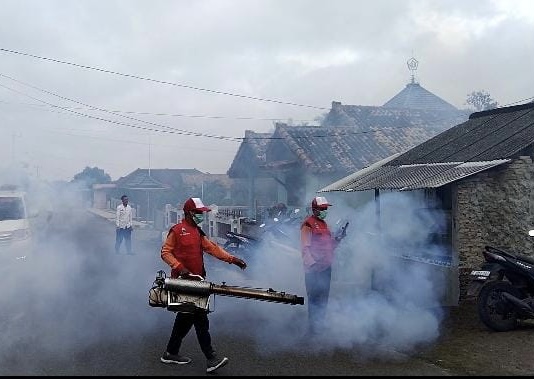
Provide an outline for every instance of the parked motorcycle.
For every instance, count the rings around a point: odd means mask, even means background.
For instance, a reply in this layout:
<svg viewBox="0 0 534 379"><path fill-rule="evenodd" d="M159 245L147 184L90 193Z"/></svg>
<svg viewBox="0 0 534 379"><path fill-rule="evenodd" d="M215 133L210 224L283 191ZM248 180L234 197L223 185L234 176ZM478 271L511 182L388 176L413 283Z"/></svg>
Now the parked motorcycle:
<svg viewBox="0 0 534 379"><path fill-rule="evenodd" d="M302 220L299 216L300 209L296 208L288 215L284 218L280 218L284 216L284 215L280 213L275 217L265 223L263 223L259 226L262 239L273 239L281 243L285 244L289 243L291 245L299 241L298 234L298 229Z"/></svg>
<svg viewBox="0 0 534 379"><path fill-rule="evenodd" d="M229 231L225 234L227 239L223 247L224 249L233 254L236 253L249 253L258 246L260 241L256 238L245 234L237 233Z"/></svg>
<svg viewBox="0 0 534 379"><path fill-rule="evenodd" d="M483 254L486 261L481 268L470 273L471 281L467 293L468 297L475 296L477 300L477 308L480 319L489 328L499 332L514 330L519 324L520 320L534 319L534 258L520 254L511 253L491 246L486 246ZM530 230L529 235L534 236L534 230Z"/></svg>

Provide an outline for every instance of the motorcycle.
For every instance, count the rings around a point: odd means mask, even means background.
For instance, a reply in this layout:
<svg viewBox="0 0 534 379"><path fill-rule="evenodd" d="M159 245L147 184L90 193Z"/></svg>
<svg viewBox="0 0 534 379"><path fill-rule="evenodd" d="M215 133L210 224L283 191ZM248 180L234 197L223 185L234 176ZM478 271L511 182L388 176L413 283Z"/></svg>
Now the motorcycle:
<svg viewBox="0 0 534 379"><path fill-rule="evenodd" d="M277 216L273 218L266 223L263 223L259 226L262 239L270 239L285 244L289 244L291 245L298 241L298 228L302 220L299 216L300 209L296 208L284 219L278 218L283 216L280 211Z"/></svg>
<svg viewBox="0 0 534 379"><path fill-rule="evenodd" d="M256 247L257 247L260 241L256 238L245 234L237 233L230 231L225 234L227 239L223 247L224 249L231 253L238 253L242 252L249 253Z"/></svg>
<svg viewBox="0 0 534 379"><path fill-rule="evenodd" d="M478 314L482 322L490 329L501 332L516 329L521 320L534 319L534 258L520 254L511 253L491 246L486 246L483 252L485 262L480 269L470 272L471 281L467 293L467 297L476 297ZM529 235L534 236L534 230L530 230Z"/></svg>

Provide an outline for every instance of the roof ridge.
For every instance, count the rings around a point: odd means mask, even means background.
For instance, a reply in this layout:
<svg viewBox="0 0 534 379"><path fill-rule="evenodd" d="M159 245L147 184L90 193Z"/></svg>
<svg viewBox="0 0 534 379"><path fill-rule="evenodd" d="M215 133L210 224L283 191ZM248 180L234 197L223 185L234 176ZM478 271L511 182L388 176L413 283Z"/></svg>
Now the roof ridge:
<svg viewBox="0 0 534 379"><path fill-rule="evenodd" d="M473 119L487 116L489 115L500 114L517 111L525 109L534 108L534 102L530 102L530 103L523 104L506 107L495 108L493 109L472 113L469 117L469 119Z"/></svg>

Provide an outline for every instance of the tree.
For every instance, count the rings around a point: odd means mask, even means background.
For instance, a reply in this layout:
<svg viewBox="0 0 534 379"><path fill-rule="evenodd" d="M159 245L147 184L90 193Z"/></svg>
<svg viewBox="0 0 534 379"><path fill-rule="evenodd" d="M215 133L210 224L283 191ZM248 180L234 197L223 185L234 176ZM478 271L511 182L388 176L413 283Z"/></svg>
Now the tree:
<svg viewBox="0 0 534 379"><path fill-rule="evenodd" d="M481 111L488 110L496 108L499 104L494 100L488 92L484 90L474 91L467 95L466 104L471 106L477 111Z"/></svg>
<svg viewBox="0 0 534 379"><path fill-rule="evenodd" d="M111 183L111 179L110 175L104 172L106 171L97 167L85 167L83 171L75 175L74 175L73 179L70 183L79 183L86 187L91 188L93 184Z"/></svg>

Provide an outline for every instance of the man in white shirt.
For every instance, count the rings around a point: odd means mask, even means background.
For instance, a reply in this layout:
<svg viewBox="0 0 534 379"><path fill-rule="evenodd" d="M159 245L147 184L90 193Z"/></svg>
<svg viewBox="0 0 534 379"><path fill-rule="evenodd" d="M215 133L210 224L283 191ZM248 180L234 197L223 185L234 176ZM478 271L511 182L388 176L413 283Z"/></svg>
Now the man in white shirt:
<svg viewBox="0 0 534 379"><path fill-rule="evenodd" d="M119 254L120 247L124 238L125 241L127 255L133 255L131 247L132 219L132 209L128 202L128 197L125 195L121 196L122 204L117 205L116 216L116 237L115 250L116 254Z"/></svg>

